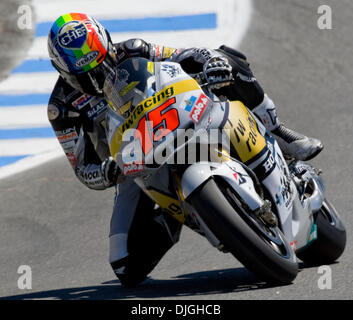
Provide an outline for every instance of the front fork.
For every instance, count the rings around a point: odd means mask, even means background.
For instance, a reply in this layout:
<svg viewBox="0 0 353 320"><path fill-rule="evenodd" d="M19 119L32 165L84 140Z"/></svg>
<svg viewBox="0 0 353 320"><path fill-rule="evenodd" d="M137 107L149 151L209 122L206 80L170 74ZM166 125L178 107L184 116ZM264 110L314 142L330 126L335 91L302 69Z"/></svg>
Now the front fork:
<svg viewBox="0 0 353 320"><path fill-rule="evenodd" d="M313 214L321 208L324 197L324 186L322 181L311 166L301 161L296 161L288 166L278 145L274 138L267 134L266 137L268 150L265 154L262 160L258 161L250 166L257 174L273 203L273 208L276 212L279 218L282 231L295 251L307 245L308 241L313 238L313 226L314 228Z"/></svg>

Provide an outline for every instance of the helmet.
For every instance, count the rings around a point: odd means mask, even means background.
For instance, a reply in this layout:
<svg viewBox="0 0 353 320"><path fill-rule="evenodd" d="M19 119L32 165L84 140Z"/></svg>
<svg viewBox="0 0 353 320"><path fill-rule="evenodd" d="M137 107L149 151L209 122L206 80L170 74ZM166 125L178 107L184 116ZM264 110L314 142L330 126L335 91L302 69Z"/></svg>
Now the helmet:
<svg viewBox="0 0 353 320"><path fill-rule="evenodd" d="M102 96L103 94L102 90L105 79L108 74L113 71L116 59L115 50L109 34L101 24L91 17L81 13L70 13L61 16L54 22L49 33L48 40L48 47L49 55L52 64L64 79L74 88L89 95Z"/></svg>

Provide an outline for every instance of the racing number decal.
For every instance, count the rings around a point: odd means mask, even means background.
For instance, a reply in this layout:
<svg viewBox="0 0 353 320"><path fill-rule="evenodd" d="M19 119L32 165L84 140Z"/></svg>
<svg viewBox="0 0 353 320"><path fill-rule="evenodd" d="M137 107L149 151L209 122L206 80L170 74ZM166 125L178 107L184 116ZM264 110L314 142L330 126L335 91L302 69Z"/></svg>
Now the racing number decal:
<svg viewBox="0 0 353 320"><path fill-rule="evenodd" d="M165 102L159 107L149 112L149 120L153 123L153 135L154 141L159 141L168 134L178 128L180 124L180 122L177 110L173 108L164 113L162 112L168 107L176 102L175 96Z"/></svg>
<svg viewBox="0 0 353 320"><path fill-rule="evenodd" d="M151 151L153 147L153 142L159 141L164 137L175 130L179 127L180 123L179 117L177 109L172 108L165 112L162 112L177 101L174 97L163 103L163 104L147 113L139 122L136 129L135 136L136 140L140 139L143 151L146 156ZM151 122L153 126L153 135L151 138L150 132L148 128L148 122Z"/></svg>

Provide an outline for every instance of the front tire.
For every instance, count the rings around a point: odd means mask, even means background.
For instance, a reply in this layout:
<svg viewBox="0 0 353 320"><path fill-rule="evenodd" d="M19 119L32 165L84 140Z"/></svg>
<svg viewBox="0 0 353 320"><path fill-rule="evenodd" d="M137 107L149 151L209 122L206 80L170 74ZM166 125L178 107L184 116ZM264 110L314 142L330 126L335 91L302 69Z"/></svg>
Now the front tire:
<svg viewBox="0 0 353 320"><path fill-rule="evenodd" d="M283 285L291 283L296 277L298 270L298 266L295 255L284 236L278 227L265 227L261 221L244 210L233 189L226 185L224 181L217 181L210 179L202 186L192 194L189 200L208 227L229 252L247 268L262 279L270 283Z"/></svg>

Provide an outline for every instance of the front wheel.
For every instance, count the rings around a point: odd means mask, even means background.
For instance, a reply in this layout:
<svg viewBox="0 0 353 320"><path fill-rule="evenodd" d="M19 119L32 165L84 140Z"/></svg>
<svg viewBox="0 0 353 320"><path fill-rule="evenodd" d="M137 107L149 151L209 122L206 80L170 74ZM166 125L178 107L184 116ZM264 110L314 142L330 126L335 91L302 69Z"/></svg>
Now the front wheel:
<svg viewBox="0 0 353 320"><path fill-rule="evenodd" d="M298 266L295 255L283 234L278 227L271 227L267 226L253 215L247 212L243 207L238 197L232 188L227 185L224 181L217 181L210 179L190 197L190 201L208 227L229 252L247 268L262 279L270 283L279 284L287 284L292 282L296 277L298 270Z"/></svg>
<svg viewBox="0 0 353 320"><path fill-rule="evenodd" d="M317 226L317 239L301 251L297 253L298 258L310 265L320 265L334 263L342 254L346 245L346 230L340 218L332 204L326 199L325 199L321 208L318 212L314 214L314 221Z"/></svg>

